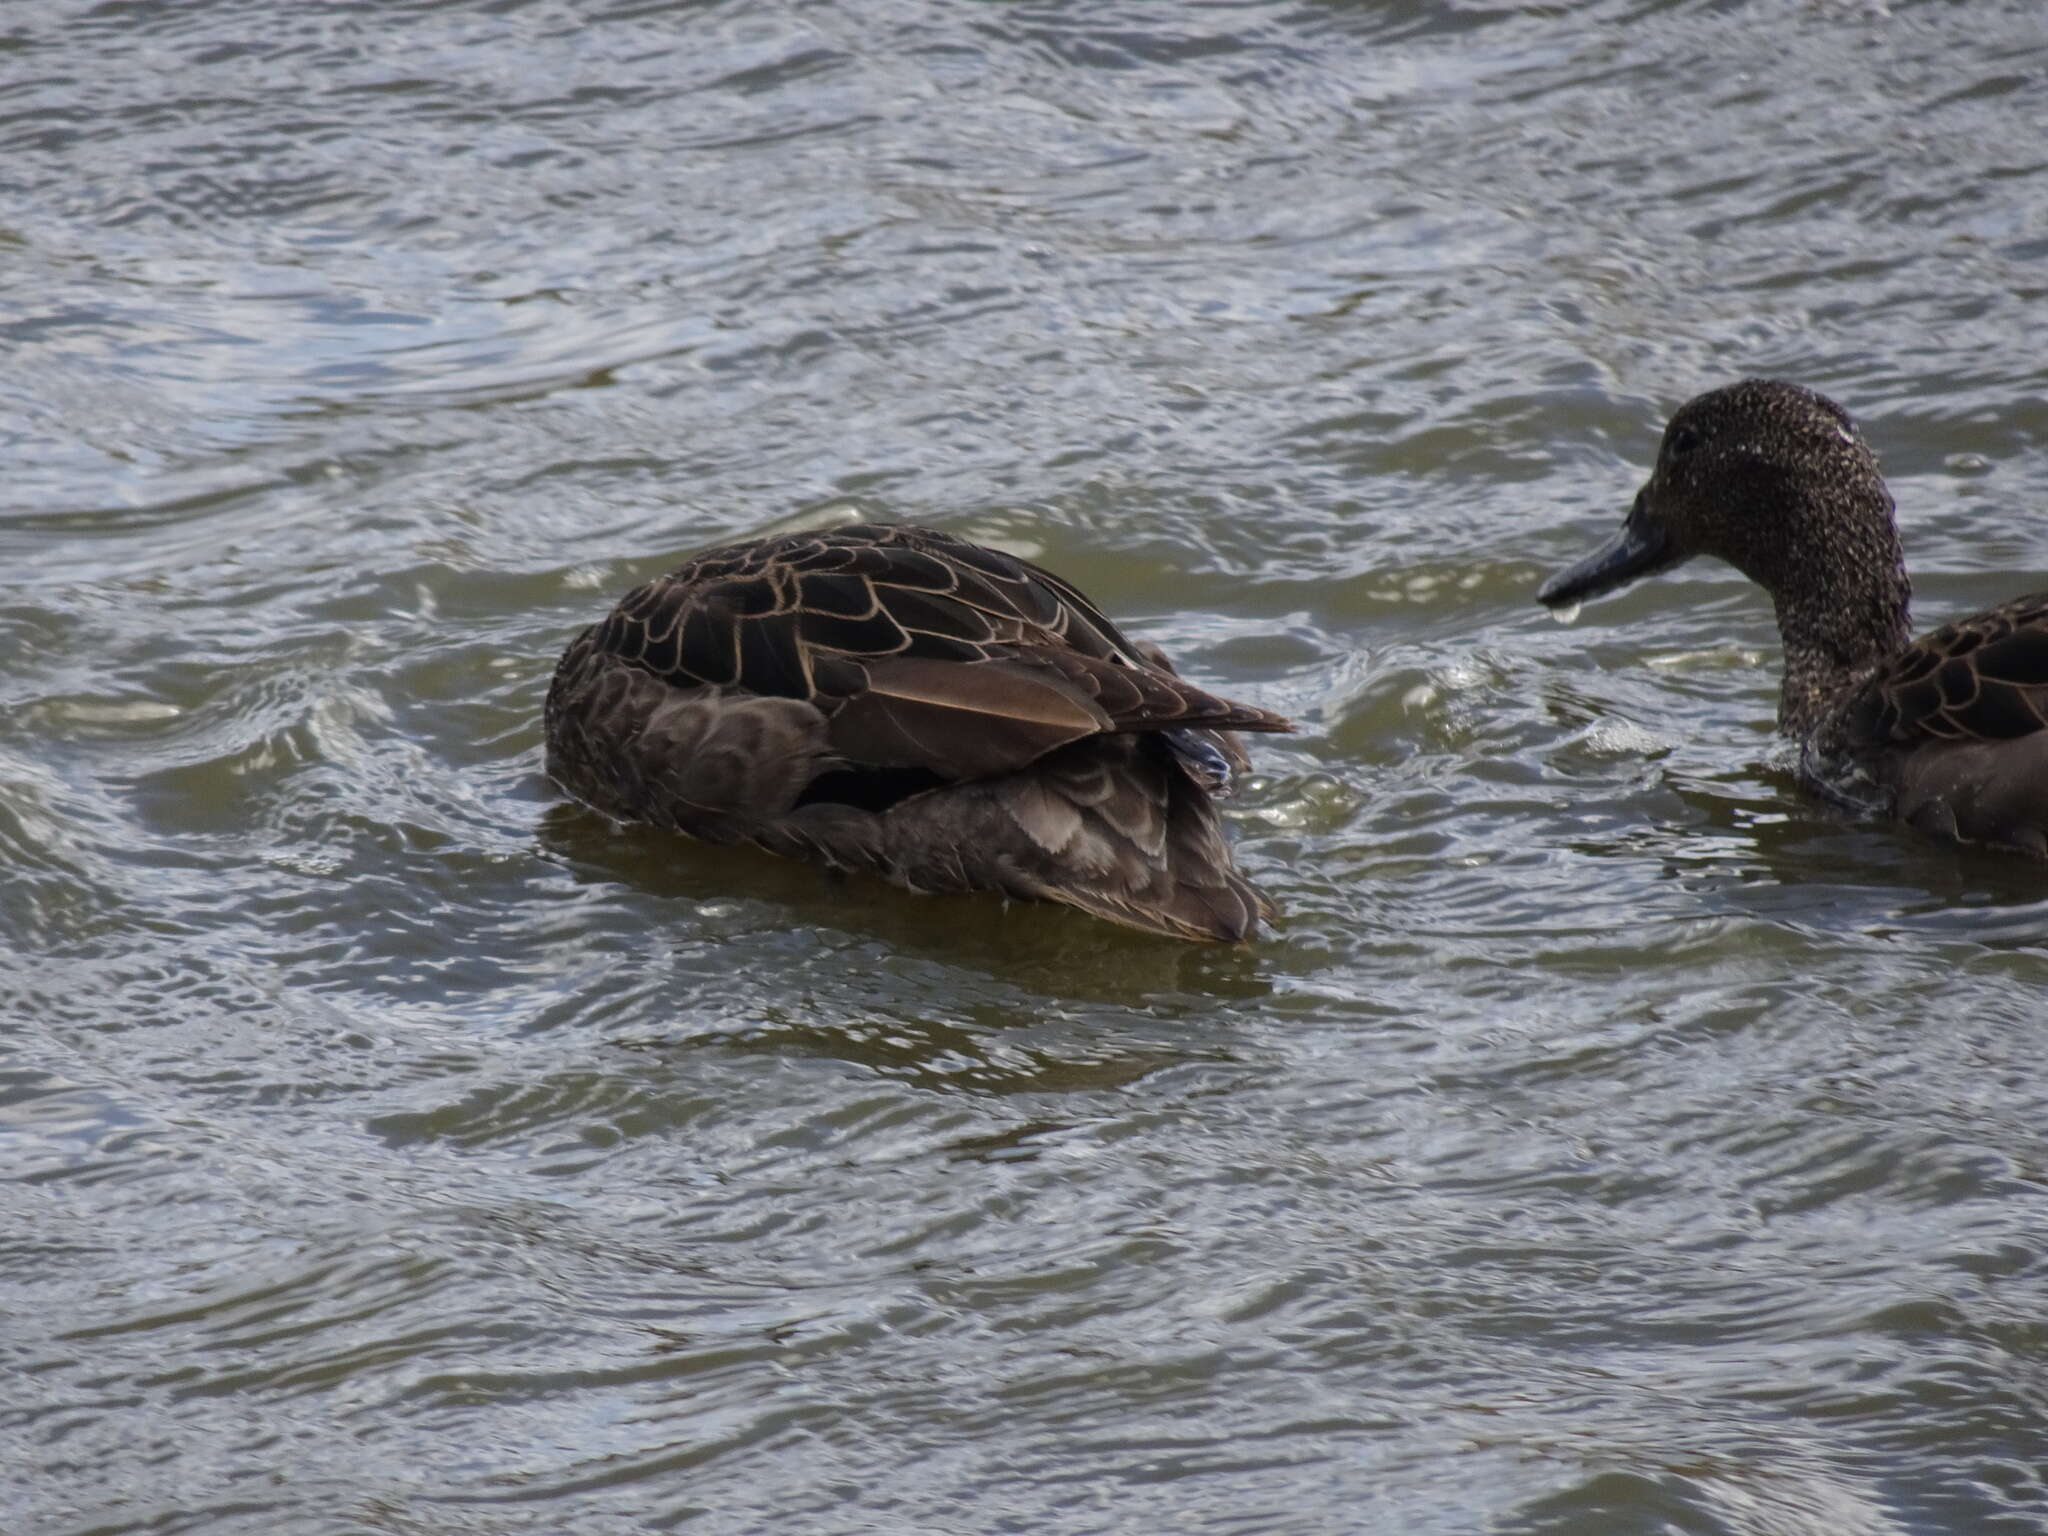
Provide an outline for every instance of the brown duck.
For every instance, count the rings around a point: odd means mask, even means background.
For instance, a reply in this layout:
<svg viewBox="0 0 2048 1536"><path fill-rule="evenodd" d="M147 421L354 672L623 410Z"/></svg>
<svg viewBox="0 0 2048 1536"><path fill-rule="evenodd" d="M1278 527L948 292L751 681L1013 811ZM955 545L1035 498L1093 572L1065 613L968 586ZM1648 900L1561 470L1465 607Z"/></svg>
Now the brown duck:
<svg viewBox="0 0 2048 1536"><path fill-rule="evenodd" d="M1157 647L1133 642L1067 581L1014 557L928 528L864 525L764 538L708 552L634 591L566 648L545 701L547 772L572 795L612 817L657 824L715 844L745 843L840 870L870 872L918 892L985 891L1068 904L1119 924L1185 940L1238 941L1274 908L1234 866L1214 802L1249 765L1232 732L1291 730L1280 716L1214 696L1180 679Z"/></svg>
<svg viewBox="0 0 2048 1536"><path fill-rule="evenodd" d="M1909 590L1890 497L1874 455L1843 408L1817 393L1783 382L1750 379L1695 397L1669 420L1655 466L1619 533L1601 549L1545 582L1538 599L1551 607L1571 605L1705 553L1720 557L1763 586L1773 599L1785 657L1778 728L1801 744L1800 777L1818 794L1854 809L1891 814L1936 835L2048 857L2048 592L2022 597L1910 639Z"/></svg>

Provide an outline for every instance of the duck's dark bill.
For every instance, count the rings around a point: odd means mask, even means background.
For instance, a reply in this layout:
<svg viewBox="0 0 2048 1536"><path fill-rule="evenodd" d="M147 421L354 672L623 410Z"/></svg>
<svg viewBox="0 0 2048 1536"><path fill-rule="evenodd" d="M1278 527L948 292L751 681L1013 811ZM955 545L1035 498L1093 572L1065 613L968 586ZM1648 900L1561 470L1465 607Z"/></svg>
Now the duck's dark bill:
<svg viewBox="0 0 2048 1536"><path fill-rule="evenodd" d="M1678 562L1670 553L1668 537L1658 528L1643 525L1632 515L1617 534L1598 550L1547 580L1537 593L1539 601L1549 607L1561 607L1607 593L1640 576L1654 573Z"/></svg>

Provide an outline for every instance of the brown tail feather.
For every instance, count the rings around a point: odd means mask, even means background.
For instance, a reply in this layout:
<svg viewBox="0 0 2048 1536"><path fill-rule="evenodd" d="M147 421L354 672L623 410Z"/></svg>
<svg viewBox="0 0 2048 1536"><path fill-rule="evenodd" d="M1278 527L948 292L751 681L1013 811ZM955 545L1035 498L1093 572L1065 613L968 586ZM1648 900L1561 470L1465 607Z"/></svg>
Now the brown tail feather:
<svg viewBox="0 0 2048 1536"><path fill-rule="evenodd" d="M1058 901L1127 927L1178 939L1234 942L1247 938L1275 908L1234 866L1213 799L1175 764L1157 737L1120 735L1091 738L1054 752L1021 774L937 791L903 803L879 818L881 838L871 846L872 868L919 890L997 889L1018 898Z"/></svg>

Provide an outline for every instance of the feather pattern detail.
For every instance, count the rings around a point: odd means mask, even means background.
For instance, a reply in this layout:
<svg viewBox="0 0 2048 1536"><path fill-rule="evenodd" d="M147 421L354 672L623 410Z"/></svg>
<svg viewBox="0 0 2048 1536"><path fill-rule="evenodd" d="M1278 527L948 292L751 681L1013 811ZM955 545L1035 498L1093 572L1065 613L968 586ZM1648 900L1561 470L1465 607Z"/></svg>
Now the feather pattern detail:
<svg viewBox="0 0 2048 1536"><path fill-rule="evenodd" d="M984 891L1075 906L1122 925L1180 938L1232 941L1247 937L1273 908L1234 866L1214 801L1247 766L1235 733L1291 730L1281 716L1222 698L1181 679L1156 647L1132 642L1076 588L1041 567L937 531L901 525L866 525L762 539L709 552L634 590L567 647L546 702L547 772L571 794L607 814L885 878L918 891Z"/></svg>

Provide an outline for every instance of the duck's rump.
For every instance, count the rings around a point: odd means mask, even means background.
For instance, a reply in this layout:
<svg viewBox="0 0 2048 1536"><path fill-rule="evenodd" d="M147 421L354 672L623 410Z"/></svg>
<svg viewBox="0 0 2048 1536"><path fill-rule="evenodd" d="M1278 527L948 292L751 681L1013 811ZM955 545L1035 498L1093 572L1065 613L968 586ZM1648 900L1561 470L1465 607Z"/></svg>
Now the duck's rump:
<svg viewBox="0 0 2048 1536"><path fill-rule="evenodd" d="M1234 866L1216 804L1160 734L1095 735L1062 747L1017 773L929 788L877 812L837 801L811 801L762 823L750 840L776 852L840 868L874 873L911 890L930 893L981 891L1071 905L1125 926L1176 938L1230 942L1247 937L1274 907Z"/></svg>

